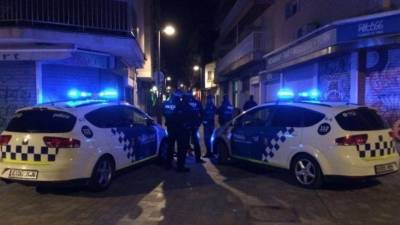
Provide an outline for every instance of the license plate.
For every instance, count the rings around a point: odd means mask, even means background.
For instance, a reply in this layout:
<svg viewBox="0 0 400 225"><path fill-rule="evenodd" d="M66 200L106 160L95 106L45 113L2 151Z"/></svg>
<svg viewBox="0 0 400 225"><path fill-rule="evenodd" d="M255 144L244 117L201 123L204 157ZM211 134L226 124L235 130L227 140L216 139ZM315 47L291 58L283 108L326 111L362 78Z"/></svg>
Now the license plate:
<svg viewBox="0 0 400 225"><path fill-rule="evenodd" d="M375 167L375 171L377 175L380 175L390 173L395 171L396 167L396 163L391 163L387 164L377 165Z"/></svg>
<svg viewBox="0 0 400 225"><path fill-rule="evenodd" d="M28 170L14 169L10 169L9 176L9 178L15 178L29 180L36 180L38 176L38 171L34 170Z"/></svg>

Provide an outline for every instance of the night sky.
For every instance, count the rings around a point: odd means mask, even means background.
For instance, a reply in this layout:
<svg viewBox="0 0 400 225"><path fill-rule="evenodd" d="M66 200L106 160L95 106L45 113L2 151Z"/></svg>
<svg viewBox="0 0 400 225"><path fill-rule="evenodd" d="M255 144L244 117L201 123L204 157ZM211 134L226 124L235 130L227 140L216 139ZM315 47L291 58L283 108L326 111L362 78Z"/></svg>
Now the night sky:
<svg viewBox="0 0 400 225"><path fill-rule="evenodd" d="M213 47L216 36L216 27L214 23L214 12L217 0L201 0L197 1L189 0L160 0L161 14L161 26L170 23L176 27L177 31L177 35L173 37L163 37L162 42L162 63L164 72L168 75L172 75L175 83L183 82L187 85L194 82L194 78L193 65L204 65L212 60ZM197 86L200 85L199 79L197 79Z"/></svg>

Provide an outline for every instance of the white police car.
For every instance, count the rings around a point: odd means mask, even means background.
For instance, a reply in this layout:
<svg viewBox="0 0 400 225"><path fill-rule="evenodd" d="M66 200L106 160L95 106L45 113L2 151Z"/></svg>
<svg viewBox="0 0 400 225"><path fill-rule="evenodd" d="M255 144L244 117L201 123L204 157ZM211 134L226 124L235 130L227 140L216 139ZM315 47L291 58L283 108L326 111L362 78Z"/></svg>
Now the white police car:
<svg viewBox="0 0 400 225"><path fill-rule="evenodd" d="M166 132L160 126L156 125L150 117L135 107L126 103L122 103L98 100L85 100L78 101L51 103L22 109L17 111L0 137L1 154L0 165L0 178L6 181L39 185L56 182L84 181L95 190L104 190L110 185L115 171L155 158L159 155L159 149L165 149Z"/></svg>
<svg viewBox="0 0 400 225"><path fill-rule="evenodd" d="M333 105L305 102L282 102L261 105L241 114L225 126L215 131L212 138L213 144L213 151L217 153L219 161L223 163L230 159L239 159L284 168L291 171L296 181L302 186L309 188L318 188L323 182L326 176L367 177L384 175L399 171L399 156L395 149L393 138L389 135L391 131L375 110L367 107L352 105Z"/></svg>

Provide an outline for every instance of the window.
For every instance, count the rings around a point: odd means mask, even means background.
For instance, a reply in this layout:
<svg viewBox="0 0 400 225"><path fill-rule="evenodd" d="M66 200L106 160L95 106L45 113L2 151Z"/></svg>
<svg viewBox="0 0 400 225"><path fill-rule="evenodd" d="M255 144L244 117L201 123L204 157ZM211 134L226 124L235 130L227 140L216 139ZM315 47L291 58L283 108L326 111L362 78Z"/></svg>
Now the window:
<svg viewBox="0 0 400 225"><path fill-rule="evenodd" d="M140 125L147 126L147 124L148 118L142 113L136 110L133 110L133 124L136 125Z"/></svg>
<svg viewBox="0 0 400 225"><path fill-rule="evenodd" d="M259 109L252 110L246 113L239 118L235 121L235 127L258 127L267 126L270 119L271 112L270 108L257 108Z"/></svg>
<svg viewBox="0 0 400 225"><path fill-rule="evenodd" d="M287 19L295 15L298 11L299 6L298 5L298 0L294 0L292 1L287 3L285 7L285 15L286 19Z"/></svg>
<svg viewBox="0 0 400 225"><path fill-rule="evenodd" d="M276 106L274 112L273 118L271 122L271 126L276 127L308 127L312 126L316 124L326 117L324 114L311 110L299 107L289 106Z"/></svg>
<svg viewBox="0 0 400 225"><path fill-rule="evenodd" d="M208 82L212 82L214 79L213 72L212 71L208 71L207 76L207 80Z"/></svg>
<svg viewBox="0 0 400 225"><path fill-rule="evenodd" d="M335 117L341 128L348 131L364 131L377 130L388 129L388 125L378 114L375 110L368 108L364 107L360 108L346 111L339 114Z"/></svg>
<svg viewBox="0 0 400 225"><path fill-rule="evenodd" d="M312 110L304 109L303 110L303 127L308 127L316 125L318 123L325 118L325 115L321 113Z"/></svg>
<svg viewBox="0 0 400 225"><path fill-rule="evenodd" d="M88 121L97 127L102 128L128 127L132 124L133 121L132 114L130 116L126 108L128 107L120 106L110 106L112 107L107 107L99 109L98 109L87 114L85 117Z"/></svg>
<svg viewBox="0 0 400 225"><path fill-rule="evenodd" d="M38 109L29 110L21 111L15 114L8 125L5 131L16 132L43 133L66 133L71 131L75 125L76 121L76 117L66 112L43 109L38 108Z"/></svg>
<svg viewBox="0 0 400 225"><path fill-rule="evenodd" d="M127 106L110 106L112 107L107 107L95 110L87 114L85 117L88 121L97 127L102 128L130 127L135 126L141 125L146 126L148 118L141 112L134 108Z"/></svg>
<svg viewBox="0 0 400 225"><path fill-rule="evenodd" d="M286 106L276 106L274 111L274 115L271 122L271 126L276 127L301 127L302 125L302 116L303 112L298 107Z"/></svg>

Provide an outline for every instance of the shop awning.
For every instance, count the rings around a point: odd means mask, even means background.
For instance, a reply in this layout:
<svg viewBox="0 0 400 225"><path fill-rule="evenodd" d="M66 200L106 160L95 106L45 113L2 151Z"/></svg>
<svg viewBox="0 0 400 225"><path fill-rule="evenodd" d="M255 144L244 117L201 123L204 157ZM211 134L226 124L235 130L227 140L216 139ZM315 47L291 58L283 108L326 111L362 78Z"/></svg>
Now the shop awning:
<svg viewBox="0 0 400 225"><path fill-rule="evenodd" d="M266 65L265 70L260 73L268 73L321 57L327 55L342 51L347 51L355 49L400 43L400 10L396 10L387 12L338 21L327 25L283 47L273 51L265 55Z"/></svg>

